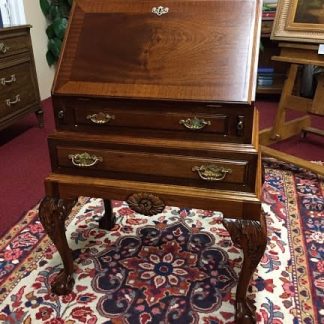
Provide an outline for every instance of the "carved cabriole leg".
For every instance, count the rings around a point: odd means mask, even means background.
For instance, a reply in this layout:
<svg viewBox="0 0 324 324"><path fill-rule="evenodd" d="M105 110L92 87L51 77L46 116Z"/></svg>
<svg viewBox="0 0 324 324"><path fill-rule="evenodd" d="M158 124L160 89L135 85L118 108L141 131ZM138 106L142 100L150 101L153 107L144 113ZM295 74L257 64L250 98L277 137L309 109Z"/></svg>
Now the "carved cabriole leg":
<svg viewBox="0 0 324 324"><path fill-rule="evenodd" d="M233 219L224 219L223 224L230 234L234 244L243 249L244 258L237 288L236 295L236 324L246 324L255 323L255 309L252 303L246 296L248 287L253 274L265 251L267 241L266 226L264 215L260 215L260 221Z"/></svg>
<svg viewBox="0 0 324 324"><path fill-rule="evenodd" d="M104 206L105 212L101 219L99 221L99 228L106 230L111 230L115 224L115 217L112 212L112 208L111 201L107 199L104 199Z"/></svg>
<svg viewBox="0 0 324 324"><path fill-rule="evenodd" d="M76 201L59 199L60 198L45 197L40 204L39 209L39 218L46 232L52 240L60 255L63 261L64 269L57 275L52 284L52 292L53 292L59 295L64 295L71 292L74 284L74 280L72 276L73 272L73 260L71 251L68 245L65 233L65 221Z"/></svg>

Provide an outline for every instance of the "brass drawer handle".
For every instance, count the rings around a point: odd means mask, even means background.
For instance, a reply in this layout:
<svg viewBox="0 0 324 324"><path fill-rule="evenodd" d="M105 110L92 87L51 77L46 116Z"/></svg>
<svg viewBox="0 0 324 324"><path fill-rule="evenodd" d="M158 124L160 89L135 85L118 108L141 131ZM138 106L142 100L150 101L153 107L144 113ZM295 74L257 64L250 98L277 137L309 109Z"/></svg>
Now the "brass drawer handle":
<svg viewBox="0 0 324 324"><path fill-rule="evenodd" d="M167 14L169 12L169 8L167 7L160 6L158 7L153 7L152 9L152 13L156 14L158 16L162 16L163 14Z"/></svg>
<svg viewBox="0 0 324 324"><path fill-rule="evenodd" d="M204 119L200 119L195 116L193 119L189 118L185 120L183 119L179 121L179 125L180 124L189 129L194 130L199 130L203 128L208 125L211 125L211 121L205 121Z"/></svg>
<svg viewBox="0 0 324 324"><path fill-rule="evenodd" d="M115 116L113 115L106 114L102 112L98 113L96 113L91 115L87 115L87 117L85 117L93 122L93 123L98 124L105 124L115 119Z"/></svg>
<svg viewBox="0 0 324 324"><path fill-rule="evenodd" d="M194 166L192 169L193 172L198 172L199 177L204 180L209 181L223 181L227 174L231 174L232 170L228 168L222 167L217 166L213 164L206 164L208 165Z"/></svg>
<svg viewBox="0 0 324 324"><path fill-rule="evenodd" d="M68 158L72 160L73 165L79 167L89 167L93 166L99 162L103 162L103 158L99 156L93 155L88 154L90 153L85 152L84 153L76 154L72 154L68 155Z"/></svg>
<svg viewBox="0 0 324 324"><path fill-rule="evenodd" d="M15 74L12 74L10 78L11 79L2 78L1 77L0 82L4 87L6 84L10 84L16 82L16 78Z"/></svg>
<svg viewBox="0 0 324 324"><path fill-rule="evenodd" d="M10 99L6 99L5 102L6 100L6 104L9 108L11 105L14 105L18 103L19 101L20 103L21 97L20 99L20 94L17 94L15 97L15 99L11 101Z"/></svg>
<svg viewBox="0 0 324 324"><path fill-rule="evenodd" d="M7 46L6 47L5 43L1 42L3 43L0 43L0 51L3 55L4 54L11 48Z"/></svg>

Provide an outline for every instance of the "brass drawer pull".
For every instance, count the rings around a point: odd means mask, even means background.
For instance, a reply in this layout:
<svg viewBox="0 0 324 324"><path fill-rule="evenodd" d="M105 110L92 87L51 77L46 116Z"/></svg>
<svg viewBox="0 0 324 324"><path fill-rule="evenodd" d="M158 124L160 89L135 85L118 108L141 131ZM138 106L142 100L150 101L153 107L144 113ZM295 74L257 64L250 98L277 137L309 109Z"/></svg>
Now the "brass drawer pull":
<svg viewBox="0 0 324 324"><path fill-rule="evenodd" d="M98 113L97 113L90 115L89 114L86 118L92 121L93 123L98 124L105 124L115 119L115 116L113 115L106 114L102 112Z"/></svg>
<svg viewBox="0 0 324 324"><path fill-rule="evenodd" d="M169 12L169 8L167 7L160 6L158 7L153 7L152 9L152 13L156 14L158 16L162 16L163 14L167 14Z"/></svg>
<svg viewBox="0 0 324 324"><path fill-rule="evenodd" d="M11 48L7 46L6 47L5 43L1 42L3 43L0 43L0 51L3 55L4 54Z"/></svg>
<svg viewBox="0 0 324 324"><path fill-rule="evenodd" d="M11 75L10 79L2 78L1 77L0 82L4 87L6 84L10 84L16 82L16 77L14 73L13 75Z"/></svg>
<svg viewBox="0 0 324 324"><path fill-rule="evenodd" d="M11 105L14 105L18 103L19 101L20 103L21 97L20 99L20 94L17 94L15 97L15 99L11 101L10 99L6 99L5 102L6 100L6 104L9 108Z"/></svg>
<svg viewBox="0 0 324 324"><path fill-rule="evenodd" d="M72 154L68 155L68 158L72 160L73 165L79 167L90 167L95 165L99 162L103 162L103 158L99 156L98 157L95 155L90 155L89 153L85 152L84 153L76 154Z"/></svg>
<svg viewBox="0 0 324 324"><path fill-rule="evenodd" d="M193 119L189 118L185 120L183 119L179 121L179 125L180 124L191 130L199 130L203 128L208 125L211 125L211 121L205 121L204 119L200 119L195 116Z"/></svg>
<svg viewBox="0 0 324 324"><path fill-rule="evenodd" d="M194 166L192 169L193 172L198 172L199 177L204 180L209 181L223 181L227 174L231 174L232 170L228 168L223 167L219 167L215 165L211 164L206 164L208 165Z"/></svg>

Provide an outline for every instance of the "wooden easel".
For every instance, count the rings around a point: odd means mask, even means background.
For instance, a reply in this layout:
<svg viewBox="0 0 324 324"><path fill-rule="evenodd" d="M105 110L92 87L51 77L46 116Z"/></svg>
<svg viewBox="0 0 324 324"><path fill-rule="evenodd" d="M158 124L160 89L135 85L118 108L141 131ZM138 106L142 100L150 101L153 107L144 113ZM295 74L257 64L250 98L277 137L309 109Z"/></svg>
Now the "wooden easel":
<svg viewBox="0 0 324 324"><path fill-rule="evenodd" d="M324 74L319 75L316 91L313 99L304 98L294 94L294 89L296 82L297 75L299 65L310 64L324 67L324 55L318 55L318 45L308 44L284 43L279 43L281 51L279 56L273 56L272 59L277 61L289 63L290 65L287 77L285 81L273 127L264 130L259 133L259 137L261 146L261 150L263 154L303 167L319 174L324 175L324 167L312 163L278 151L265 146L288 138L301 133L305 134L311 132L324 137L324 130L312 128L309 114L314 114L324 116ZM306 115L287 122L286 119L286 110L288 109L304 112Z"/></svg>

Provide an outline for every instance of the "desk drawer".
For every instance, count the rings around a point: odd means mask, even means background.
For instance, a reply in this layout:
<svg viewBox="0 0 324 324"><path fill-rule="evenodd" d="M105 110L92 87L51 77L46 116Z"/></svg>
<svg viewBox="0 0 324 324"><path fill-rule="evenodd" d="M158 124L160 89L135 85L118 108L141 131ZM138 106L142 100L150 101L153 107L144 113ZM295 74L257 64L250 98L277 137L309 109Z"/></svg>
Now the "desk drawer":
<svg viewBox="0 0 324 324"><path fill-rule="evenodd" d="M253 108L241 106L237 107L233 106L211 105L200 103L189 103L138 102L120 101L116 100L78 99L54 99L54 105L57 128L64 130L111 133L134 133L139 131L154 136L164 136L195 139L199 133L199 139L228 142L250 143L251 141Z"/></svg>
<svg viewBox="0 0 324 324"><path fill-rule="evenodd" d="M194 114L189 112L188 113L158 112L134 111L130 112L124 109L116 108L108 108L94 109L89 107L85 109L75 109L75 120L78 125L88 125L91 127L121 127L163 130L169 130L199 132L220 134L224 135L227 134L228 126L228 116L220 114L211 115L199 113Z"/></svg>
<svg viewBox="0 0 324 324"><path fill-rule="evenodd" d="M226 152L214 152L212 157L200 156L195 156L192 152L177 154L177 150L173 150L169 152L157 152L155 148L144 147L144 148L121 145L99 145L102 147L97 148L95 143L78 142L50 140L50 147L52 159L52 168L54 172L72 173L91 176L125 179L129 179L152 182L169 183L202 187L244 191L254 191L254 181L253 170L255 170L257 161L257 155L251 155L242 153Z"/></svg>

